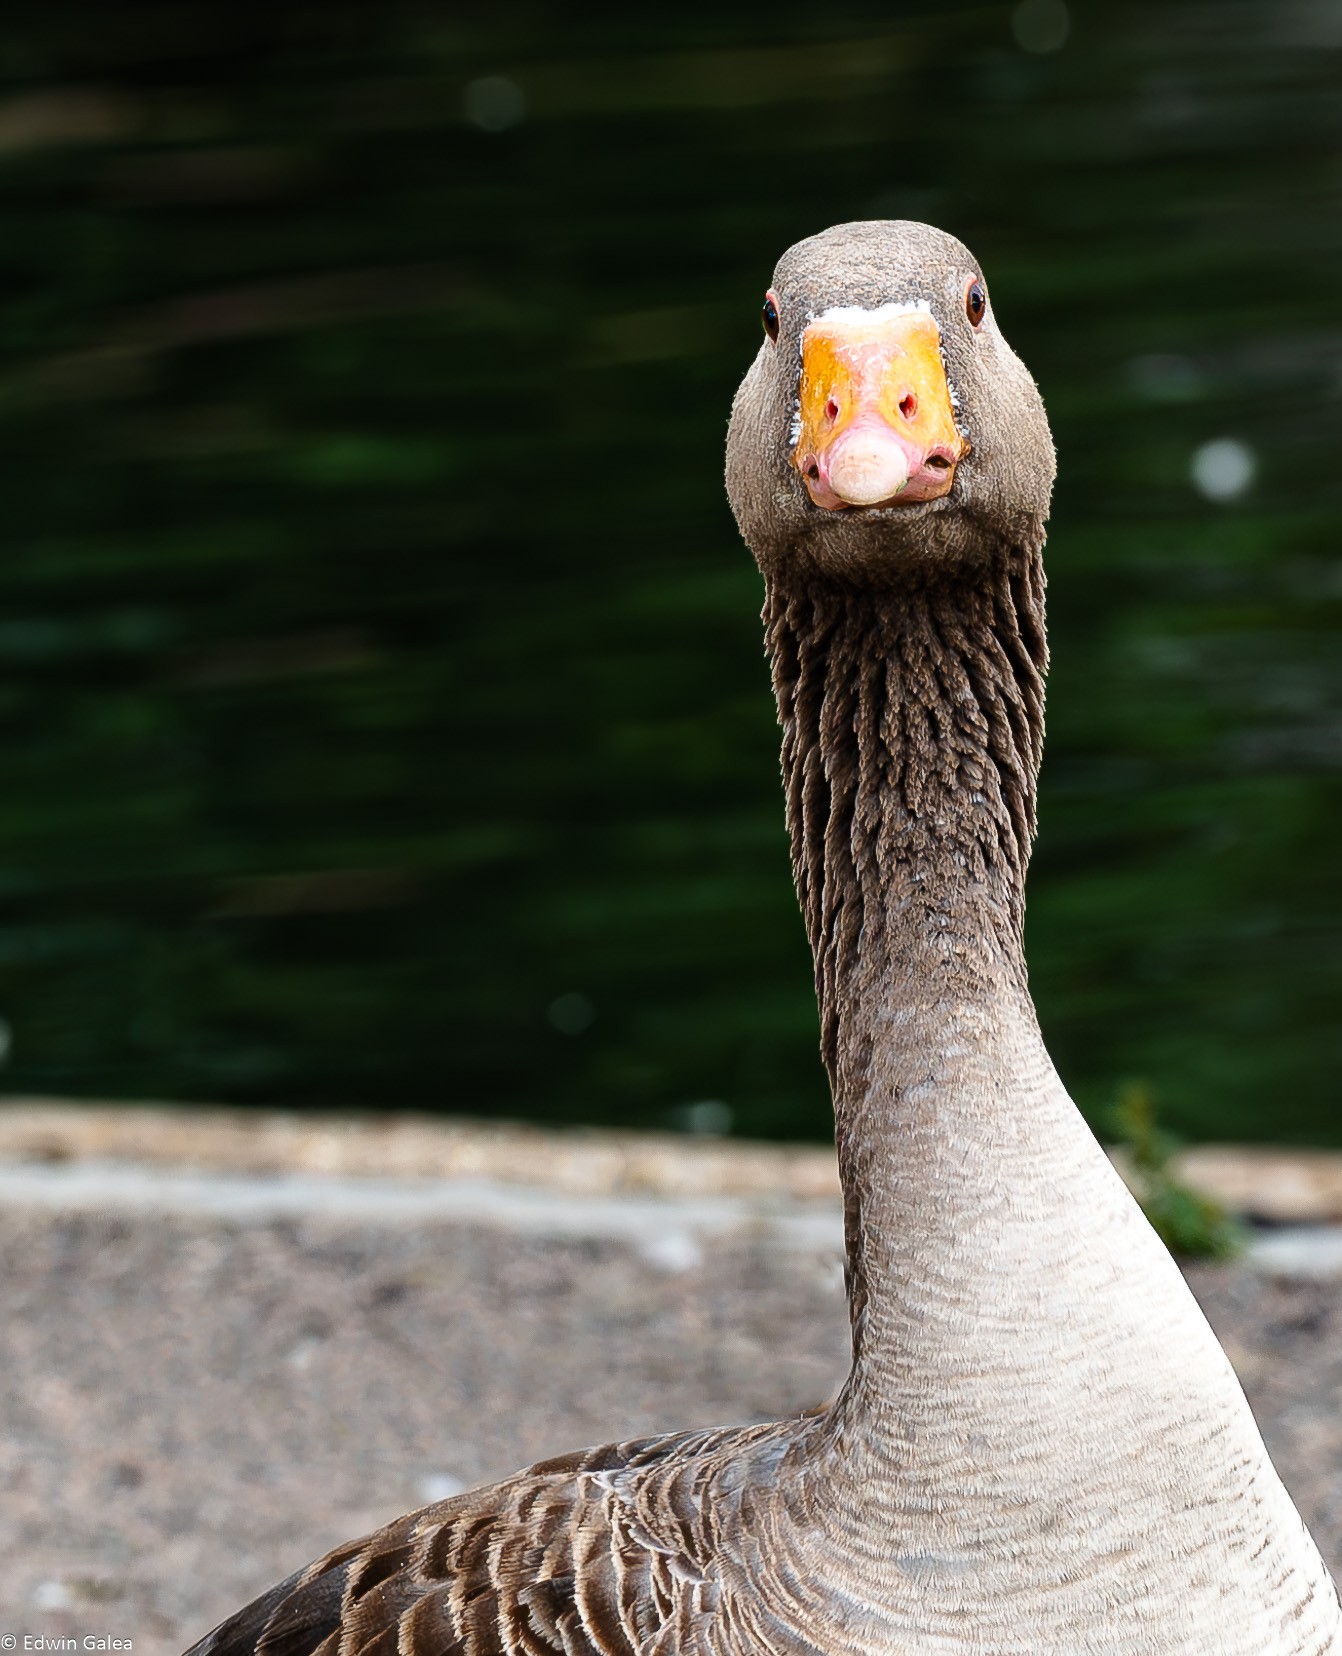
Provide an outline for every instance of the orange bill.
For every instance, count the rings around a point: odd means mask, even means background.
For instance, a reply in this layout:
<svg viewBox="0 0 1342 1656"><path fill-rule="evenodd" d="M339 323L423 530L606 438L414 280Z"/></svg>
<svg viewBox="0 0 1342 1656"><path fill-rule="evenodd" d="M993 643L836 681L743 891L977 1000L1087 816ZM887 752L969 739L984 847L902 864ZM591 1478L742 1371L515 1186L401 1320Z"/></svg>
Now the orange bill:
<svg viewBox="0 0 1342 1656"><path fill-rule="evenodd" d="M958 429L935 319L922 307L889 305L869 311L852 308L832 310L809 324L803 334L798 433L793 459L816 506L832 510L926 501L946 494L969 444Z"/></svg>

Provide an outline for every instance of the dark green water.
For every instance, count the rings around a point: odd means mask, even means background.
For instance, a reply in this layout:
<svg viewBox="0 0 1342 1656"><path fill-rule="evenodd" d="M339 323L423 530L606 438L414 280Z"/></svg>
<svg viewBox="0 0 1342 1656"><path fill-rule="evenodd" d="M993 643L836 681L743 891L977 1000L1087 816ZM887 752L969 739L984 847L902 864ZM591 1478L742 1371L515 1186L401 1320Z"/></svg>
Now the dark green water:
<svg viewBox="0 0 1342 1656"><path fill-rule="evenodd" d="M1303 0L1117 5L683 6L620 24L570 9L294 6L257 25L218 5L47 7L10 26L0 47L0 429L5 471L0 603L0 1013L11 1035L6 1090L399 1107L663 1124L715 1099L747 1133L821 1136L828 1129L807 957L790 890L754 569L736 538L719 483L726 408L758 339L758 305L776 254L798 236L852 216L924 217L964 236L985 264L1001 324L1044 388L1062 463L1049 558L1054 674L1028 940L1042 1021L1066 1080L1097 1118L1127 1079L1147 1083L1169 1122L1192 1135L1340 1141L1342 898L1338 853L1342 724L1342 327L1339 323L1342 7Z"/></svg>

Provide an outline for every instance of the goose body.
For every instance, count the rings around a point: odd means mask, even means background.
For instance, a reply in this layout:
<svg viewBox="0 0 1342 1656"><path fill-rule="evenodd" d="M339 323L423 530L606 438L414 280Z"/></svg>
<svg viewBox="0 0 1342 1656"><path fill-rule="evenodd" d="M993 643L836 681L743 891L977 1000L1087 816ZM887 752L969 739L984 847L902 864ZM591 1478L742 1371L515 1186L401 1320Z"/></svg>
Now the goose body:
<svg viewBox="0 0 1342 1656"><path fill-rule="evenodd" d="M1047 1057L1029 995L1020 940L1046 668L1041 555L1054 466L1039 392L998 331L978 266L960 242L924 225L885 222L840 226L785 253L765 305L766 338L736 398L728 443L728 496L764 577L766 638L779 708L794 876L813 951L844 1191L853 1364L842 1393L825 1413L766 1425L664 1436L583 1451L413 1513L301 1570L199 1641L191 1656L1017 1656L1313 1656L1342 1649L1342 1614L1332 1582L1272 1466L1235 1376L1175 1267L1081 1120Z"/></svg>

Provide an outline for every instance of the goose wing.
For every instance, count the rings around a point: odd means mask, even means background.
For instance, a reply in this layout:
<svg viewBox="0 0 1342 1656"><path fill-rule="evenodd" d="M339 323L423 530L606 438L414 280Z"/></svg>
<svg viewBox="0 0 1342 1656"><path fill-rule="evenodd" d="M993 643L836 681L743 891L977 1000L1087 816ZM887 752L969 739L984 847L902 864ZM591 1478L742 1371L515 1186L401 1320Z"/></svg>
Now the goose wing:
<svg viewBox="0 0 1342 1656"><path fill-rule="evenodd" d="M472 1491L400 1518L370 1536L342 1545L271 1589L196 1643L186 1656L660 1656L796 1650L795 1642L762 1625L768 1613L755 1592L736 1595L730 1588L751 1581L753 1569L734 1540L733 1489L742 1486L740 1462L767 1428L742 1431L687 1433L609 1445L538 1464L502 1483Z"/></svg>

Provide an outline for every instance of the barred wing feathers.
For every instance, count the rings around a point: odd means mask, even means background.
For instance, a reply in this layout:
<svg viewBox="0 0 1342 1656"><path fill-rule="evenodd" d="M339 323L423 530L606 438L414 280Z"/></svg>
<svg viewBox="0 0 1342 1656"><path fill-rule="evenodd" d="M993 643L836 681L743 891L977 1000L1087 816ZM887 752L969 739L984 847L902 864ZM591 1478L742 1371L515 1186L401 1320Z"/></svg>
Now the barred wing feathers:
<svg viewBox="0 0 1342 1656"><path fill-rule="evenodd" d="M801 1656L814 1648L776 1619L760 1589L764 1557L775 1555L776 1516L794 1525L797 1512L777 1513L758 1483L761 1459L775 1470L800 1422L724 1431L681 1433L595 1448L538 1464L501 1483L436 1503L338 1548L271 1589L200 1640L186 1656L700 1656Z"/></svg>

